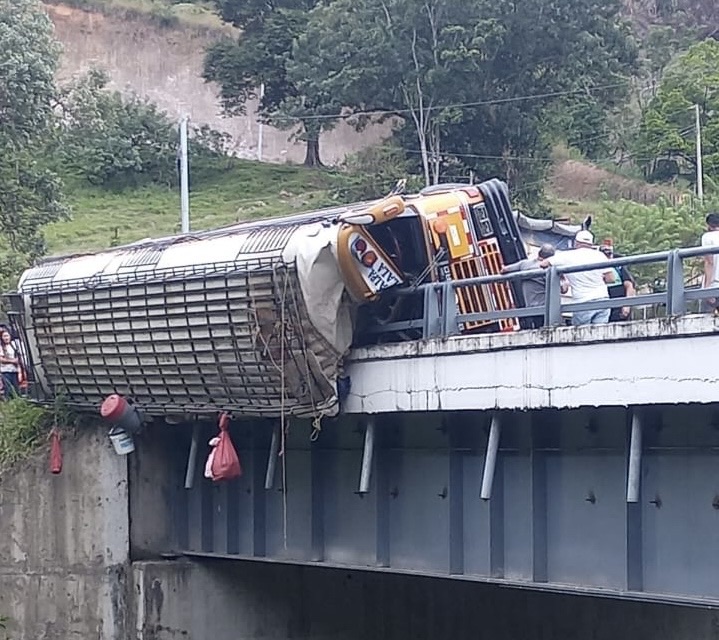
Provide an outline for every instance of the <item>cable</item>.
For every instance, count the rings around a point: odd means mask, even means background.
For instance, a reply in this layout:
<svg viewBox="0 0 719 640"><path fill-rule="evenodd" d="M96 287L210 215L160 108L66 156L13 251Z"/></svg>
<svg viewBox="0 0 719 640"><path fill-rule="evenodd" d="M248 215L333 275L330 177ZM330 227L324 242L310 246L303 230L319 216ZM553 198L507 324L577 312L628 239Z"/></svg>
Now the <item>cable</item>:
<svg viewBox="0 0 719 640"><path fill-rule="evenodd" d="M446 109L457 109L511 103L523 101L535 100L589 93L606 89L625 87L627 82L622 82L571 90L559 91L537 94L499 98L471 102L432 106L424 110L428 112ZM335 119L348 119L356 117L385 115L387 116L414 113L415 109L408 108L404 109L366 110L342 114L312 114L304 116L276 116L272 119L278 120L301 121Z"/></svg>

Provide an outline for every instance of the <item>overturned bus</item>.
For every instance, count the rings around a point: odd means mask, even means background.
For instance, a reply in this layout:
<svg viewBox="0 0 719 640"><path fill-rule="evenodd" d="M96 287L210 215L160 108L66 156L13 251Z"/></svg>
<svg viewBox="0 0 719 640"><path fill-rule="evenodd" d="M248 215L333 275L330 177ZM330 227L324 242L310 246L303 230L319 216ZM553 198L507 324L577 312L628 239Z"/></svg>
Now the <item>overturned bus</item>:
<svg viewBox="0 0 719 640"><path fill-rule="evenodd" d="M107 395L117 393L130 397L148 415L202 415L226 409L244 415L321 417L338 413L338 386L344 356L353 345L422 338L418 330L385 330L403 319L422 317L422 297L411 293L419 284L498 274L503 266L527 256L505 183L492 179L479 185L436 185L413 195L393 194L384 199L268 220L246 222L217 230L138 242L94 254L49 259L23 273L16 293L9 295L12 322L23 342L36 395L43 400L62 393L70 407L95 410ZM464 314L521 307L521 288L502 282L457 290L454 302ZM460 327L463 333L517 330L520 323L510 319L470 323Z"/></svg>

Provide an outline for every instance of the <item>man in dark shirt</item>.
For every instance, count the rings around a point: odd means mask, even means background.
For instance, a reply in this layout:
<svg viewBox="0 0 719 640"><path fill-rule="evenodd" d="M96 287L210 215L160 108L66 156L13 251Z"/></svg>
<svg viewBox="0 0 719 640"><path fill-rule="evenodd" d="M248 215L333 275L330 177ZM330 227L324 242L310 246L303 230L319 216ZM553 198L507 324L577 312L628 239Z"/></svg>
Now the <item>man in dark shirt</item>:
<svg viewBox="0 0 719 640"><path fill-rule="evenodd" d="M636 295L636 287L634 277L626 266L621 266L617 267L612 267L615 276L613 282L607 284L608 293L610 298L632 297ZM631 319L631 307L612 308L609 322L614 322L625 321ZM614 254L613 245L605 244L599 248L609 259L620 257Z"/></svg>
<svg viewBox="0 0 719 640"><path fill-rule="evenodd" d="M546 290L545 277L543 274L530 278L521 279L521 285L525 303L525 307L545 307ZM538 258L532 259L525 259L513 264L503 266L502 273L511 273L521 271L541 270L540 261L548 258L554 255L555 251L553 246L549 244L544 244L539 248ZM544 319L543 315L527 317L527 328L541 328L544 324Z"/></svg>

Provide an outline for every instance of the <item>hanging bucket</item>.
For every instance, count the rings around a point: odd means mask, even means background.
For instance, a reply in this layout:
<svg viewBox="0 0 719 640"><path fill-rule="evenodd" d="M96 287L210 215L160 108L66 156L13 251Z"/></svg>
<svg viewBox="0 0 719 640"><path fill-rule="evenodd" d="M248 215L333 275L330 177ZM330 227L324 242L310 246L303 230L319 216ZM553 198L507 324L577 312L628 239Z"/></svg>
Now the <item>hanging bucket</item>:
<svg viewBox="0 0 719 640"><path fill-rule="evenodd" d="M125 398L117 394L113 394L105 398L101 406L100 411L102 417L109 422L132 434L139 432L142 426L142 417L137 409Z"/></svg>
<svg viewBox="0 0 719 640"><path fill-rule="evenodd" d="M117 428L113 428L109 434L110 439L117 454L123 456L134 452L135 448L133 439L131 435L122 429Z"/></svg>

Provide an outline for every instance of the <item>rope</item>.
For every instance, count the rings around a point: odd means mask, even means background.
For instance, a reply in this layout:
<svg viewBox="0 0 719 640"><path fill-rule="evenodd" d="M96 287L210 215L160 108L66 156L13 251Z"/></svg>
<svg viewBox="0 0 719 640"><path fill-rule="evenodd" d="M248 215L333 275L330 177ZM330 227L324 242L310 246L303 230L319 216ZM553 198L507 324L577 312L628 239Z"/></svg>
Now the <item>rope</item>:
<svg viewBox="0 0 719 640"><path fill-rule="evenodd" d="M299 329L299 335L302 346L302 351L305 367L305 371L313 414L312 429L310 437L310 442L316 442L319 437L321 430L321 421L324 415L317 411L314 397L312 379L314 378L309 362L307 345L305 339L304 331L302 331L302 320L299 309L297 292L294 285L294 281L290 282L291 298L293 302L294 319Z"/></svg>
<svg viewBox="0 0 719 640"><path fill-rule="evenodd" d="M281 414L280 418L281 436L282 465L283 485L283 540L285 552L288 548L288 515L287 492L287 482L286 451L286 427L285 404L285 367L284 363L285 353L285 302L287 286L287 272L285 269L283 283L283 289L281 299L281 316L280 339L281 354L280 361L281 393Z"/></svg>

